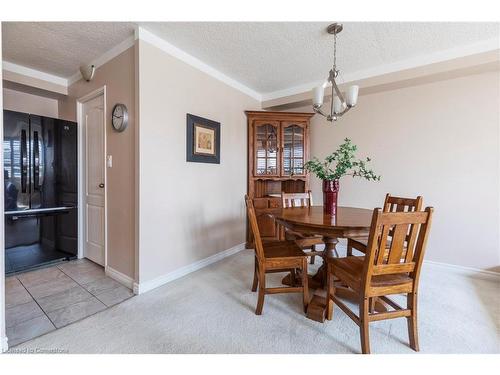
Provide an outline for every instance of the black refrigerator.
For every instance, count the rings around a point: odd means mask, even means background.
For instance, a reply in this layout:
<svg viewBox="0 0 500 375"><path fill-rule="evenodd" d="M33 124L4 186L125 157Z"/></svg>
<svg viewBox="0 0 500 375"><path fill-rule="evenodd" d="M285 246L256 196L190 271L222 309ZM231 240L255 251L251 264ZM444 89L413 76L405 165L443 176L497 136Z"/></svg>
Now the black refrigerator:
<svg viewBox="0 0 500 375"><path fill-rule="evenodd" d="M78 238L78 214L77 207L78 197L77 160L77 124L73 122L23 113L4 110L3 116L4 136L3 144L4 155L5 259L6 273L18 272L55 262L72 259L77 256Z"/></svg>

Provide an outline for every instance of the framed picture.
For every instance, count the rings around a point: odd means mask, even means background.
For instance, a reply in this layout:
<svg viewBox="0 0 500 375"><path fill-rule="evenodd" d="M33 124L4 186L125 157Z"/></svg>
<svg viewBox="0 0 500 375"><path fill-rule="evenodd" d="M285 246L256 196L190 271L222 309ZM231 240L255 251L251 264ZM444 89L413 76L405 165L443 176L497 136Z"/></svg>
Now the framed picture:
<svg viewBox="0 0 500 375"><path fill-rule="evenodd" d="M186 160L190 162L213 163L220 164L220 123L214 121L190 114L187 114L187 156Z"/></svg>

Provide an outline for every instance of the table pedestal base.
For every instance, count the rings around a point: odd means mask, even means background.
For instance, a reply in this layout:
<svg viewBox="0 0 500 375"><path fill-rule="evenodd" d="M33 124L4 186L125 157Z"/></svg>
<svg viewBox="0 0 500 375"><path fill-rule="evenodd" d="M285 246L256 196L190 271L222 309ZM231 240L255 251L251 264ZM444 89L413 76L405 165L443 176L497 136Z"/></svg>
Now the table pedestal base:
<svg viewBox="0 0 500 375"><path fill-rule="evenodd" d="M292 274L288 274L281 280L282 284L289 286L295 286L299 287L302 286L301 275L301 273L298 269L295 276L293 281L292 278ZM314 290L318 289L322 289L323 287L320 281L314 278L314 275L308 275L308 285L309 289L313 289Z"/></svg>
<svg viewBox="0 0 500 375"><path fill-rule="evenodd" d="M308 306L306 316L310 319L319 322L323 323L326 318L326 295L324 296L319 295L315 293Z"/></svg>
<svg viewBox="0 0 500 375"><path fill-rule="evenodd" d="M316 273L308 276L308 285L310 289L314 289L313 297L309 303L307 310L307 318L323 323L326 318L326 293L325 289L326 281L327 257L339 256L335 246L338 242L337 238L323 237L325 244L325 249L322 256L323 263ZM335 287L335 295L340 298L348 300L352 302L357 302L357 294L352 290L337 281ZM292 279L292 274L289 274L283 278L282 283L291 286L302 286L300 272ZM377 312L387 312L387 307L380 299L376 299L374 307ZM333 300L328 302L333 304Z"/></svg>

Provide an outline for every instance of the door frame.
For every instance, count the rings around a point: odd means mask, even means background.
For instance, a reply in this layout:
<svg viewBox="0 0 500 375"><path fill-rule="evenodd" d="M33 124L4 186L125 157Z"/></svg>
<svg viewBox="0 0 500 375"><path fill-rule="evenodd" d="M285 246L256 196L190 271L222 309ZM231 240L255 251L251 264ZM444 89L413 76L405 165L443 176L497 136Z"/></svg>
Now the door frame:
<svg viewBox="0 0 500 375"><path fill-rule="evenodd" d="M84 130L84 122L82 116L83 112L82 110L85 103L99 96L103 95L104 111L103 131L104 137L104 156L103 160L104 172L104 267L106 270L108 264L107 227L107 187L107 167L106 163L107 153L107 137L106 135L107 121L106 85L105 85L77 99L77 113L78 135L78 205L79 209L78 216L78 230L80 234L78 237L78 260L84 257L86 225L86 215L84 207L85 199L85 190L86 176L84 172L86 165L86 158L84 158L83 152L85 145Z"/></svg>

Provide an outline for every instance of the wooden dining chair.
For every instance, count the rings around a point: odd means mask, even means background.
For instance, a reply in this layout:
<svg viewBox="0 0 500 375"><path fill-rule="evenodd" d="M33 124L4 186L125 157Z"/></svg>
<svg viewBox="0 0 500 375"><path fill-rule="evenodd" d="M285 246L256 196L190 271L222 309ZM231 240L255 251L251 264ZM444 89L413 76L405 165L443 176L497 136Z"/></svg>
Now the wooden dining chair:
<svg viewBox="0 0 500 375"><path fill-rule="evenodd" d="M332 320L333 308L332 301L352 319L360 328L362 353L370 353L369 332L369 322L402 317L407 317L408 330L410 347L415 351L419 351L417 323L417 302L419 278L432 218L433 208L427 207L425 211L405 212L384 212L379 208L375 209L373 213L369 237L365 256L350 256L342 258L328 258L327 267L327 318ZM357 315L335 296L334 278L337 278L356 293L359 303L359 315ZM384 312L371 312L369 306L372 298L378 298L384 301L393 310ZM386 296L395 294L406 294L406 309ZM388 257L385 255L386 243L391 240ZM401 256L406 244L406 256ZM393 232L392 239L388 233Z"/></svg>
<svg viewBox="0 0 500 375"><path fill-rule="evenodd" d="M323 244L322 236L308 235L293 231L286 228L285 231L285 239L294 241L304 250L309 250L307 254L310 256L310 264L314 264L316 255L321 255L323 251L316 251L316 245ZM281 192L283 208L304 207L309 207L313 205L312 195L311 191L303 193L289 193Z"/></svg>
<svg viewBox="0 0 500 375"><path fill-rule="evenodd" d="M261 239L256 217L253 201L246 195L245 196L248 216L254 240L255 248L255 259L254 276L252 288L253 292L257 291L258 286L258 300L255 315L261 315L266 294L289 293L302 293L304 311L306 311L309 300L308 289L307 264L307 254L293 241L276 241L263 243ZM302 285L289 287L266 287L266 273L289 272L295 273L296 270L300 270Z"/></svg>
<svg viewBox="0 0 500 375"><path fill-rule="evenodd" d="M383 212L407 212L420 211L423 203L423 199L420 195L415 198L407 198L392 196L390 194L386 194L383 207ZM366 248L368 240L368 236L363 236L359 237L352 237L348 238L347 247L347 256L352 256L352 250L355 249L363 253L366 253ZM392 237L392 232L390 234Z"/></svg>

